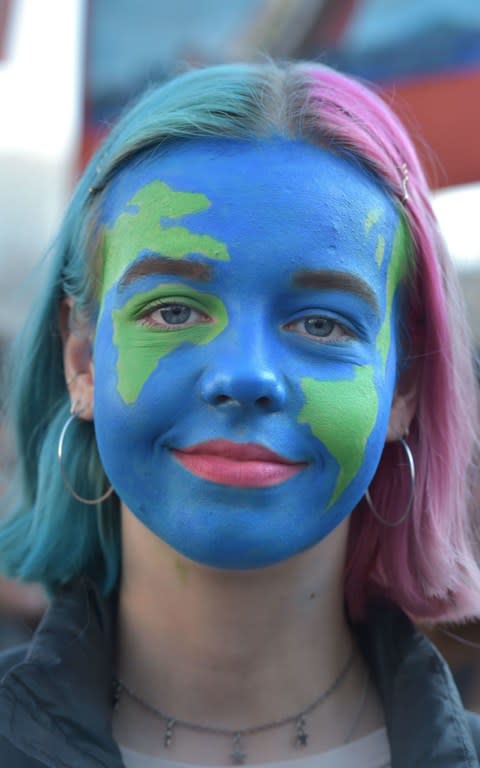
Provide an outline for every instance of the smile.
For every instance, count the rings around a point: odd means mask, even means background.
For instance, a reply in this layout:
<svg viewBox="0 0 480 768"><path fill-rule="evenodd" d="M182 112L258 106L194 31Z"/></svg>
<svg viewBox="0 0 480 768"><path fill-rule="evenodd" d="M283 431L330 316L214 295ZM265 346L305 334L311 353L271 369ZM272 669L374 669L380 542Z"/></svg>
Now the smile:
<svg viewBox="0 0 480 768"><path fill-rule="evenodd" d="M259 445L249 443L245 444L235 443L225 440L212 440L203 442L182 450L174 449L172 453L183 467L194 475L218 484L254 488L274 486L284 482L297 474L307 465L303 462L294 462Z"/></svg>

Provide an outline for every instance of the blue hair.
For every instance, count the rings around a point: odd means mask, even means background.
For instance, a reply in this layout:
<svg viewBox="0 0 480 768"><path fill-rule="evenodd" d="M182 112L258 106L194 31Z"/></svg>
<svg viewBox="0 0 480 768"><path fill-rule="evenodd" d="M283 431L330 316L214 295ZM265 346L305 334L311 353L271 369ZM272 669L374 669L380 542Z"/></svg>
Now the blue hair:
<svg viewBox="0 0 480 768"><path fill-rule="evenodd" d="M171 140L195 136L259 136L272 132L274 123L271 119L282 71L274 65L265 66L237 65L189 72L173 81L147 91L119 122L89 164L78 184L57 237L48 253L49 275L38 305L33 308L23 331L12 348L7 370L8 412L17 458L17 468L5 500L6 518L0 529L0 563L5 574L24 580L40 582L50 591L80 574L92 577L106 594L118 583L120 568L120 527L118 498L114 495L96 506L88 507L74 498L65 486L57 459L57 449L60 432L70 413L70 403L63 367L62 342L59 326L59 309L63 298L72 297L77 313L93 322L96 314L99 276L96 220L102 197L102 191L134 156ZM63 464L71 484L79 495L89 499L99 497L108 484L97 451L93 425L76 418L65 437Z"/></svg>

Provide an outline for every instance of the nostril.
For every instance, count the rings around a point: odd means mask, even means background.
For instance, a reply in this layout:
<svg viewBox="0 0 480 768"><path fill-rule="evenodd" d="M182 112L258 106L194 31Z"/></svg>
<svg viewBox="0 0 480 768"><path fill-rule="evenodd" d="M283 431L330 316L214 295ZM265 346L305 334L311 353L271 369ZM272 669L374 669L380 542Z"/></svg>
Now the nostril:
<svg viewBox="0 0 480 768"><path fill-rule="evenodd" d="M231 399L226 395L222 394L215 397L215 403L216 405L220 405L225 403L229 401Z"/></svg>
<svg viewBox="0 0 480 768"><path fill-rule="evenodd" d="M269 407L271 402L269 397L265 396L260 396L262 397L257 398L256 402L259 407L265 408Z"/></svg>
<svg viewBox="0 0 480 768"><path fill-rule="evenodd" d="M281 409L285 401L285 392L282 383L277 376L269 371L255 370L243 372L234 371L220 372L213 370L205 372L201 379L199 392L201 399L209 405L215 407L240 406L248 408L256 408L264 413L269 413Z"/></svg>

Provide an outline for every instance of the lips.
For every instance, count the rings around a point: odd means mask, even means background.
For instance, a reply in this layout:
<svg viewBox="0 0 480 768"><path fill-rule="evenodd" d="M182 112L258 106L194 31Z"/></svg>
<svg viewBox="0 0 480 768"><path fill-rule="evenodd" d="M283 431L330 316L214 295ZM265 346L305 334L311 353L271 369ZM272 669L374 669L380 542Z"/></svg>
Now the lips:
<svg viewBox="0 0 480 768"><path fill-rule="evenodd" d="M185 449L173 449L172 453L182 466L194 475L218 484L242 487L258 488L272 486L282 483L299 473L307 464L302 462L294 462L258 444L248 443L242 444L224 440L212 440L197 444Z"/></svg>

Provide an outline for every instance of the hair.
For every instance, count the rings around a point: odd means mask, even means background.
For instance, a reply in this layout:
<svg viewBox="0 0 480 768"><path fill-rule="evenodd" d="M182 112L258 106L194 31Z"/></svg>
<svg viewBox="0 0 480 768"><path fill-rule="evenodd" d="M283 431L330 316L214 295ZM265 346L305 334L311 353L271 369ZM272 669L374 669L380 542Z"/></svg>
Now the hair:
<svg viewBox="0 0 480 768"><path fill-rule="evenodd" d="M341 154L373 175L399 210L410 234L412 262L406 292L404 324L407 328L406 368L416 383L417 405L408 440L416 465L415 496L407 521L396 527L382 526L362 500L352 514L345 575L346 604L352 619L363 618L371 594L382 593L413 617L433 620L460 619L478 612L480 583L468 497L477 430L476 392L468 335L455 278L429 200L429 190L414 149L401 123L379 96L358 81L316 63L226 65L191 71L146 92L115 126L79 181L57 238L51 249L49 280L14 351L10 411L19 463L9 498L10 512L0 531L0 557L6 573L21 579L39 581L51 590L79 575L89 575L107 595L118 583L120 567L119 499L114 495L92 509L75 500L64 485L57 461L58 436L69 414L70 403L64 375L58 317L62 298L71 297L80 313L94 321L97 289L95 265L99 258L95 231L104 188L139 154L163 144L200 137L267 138L275 134L308 141ZM77 419L71 426L63 461L72 486L83 496L96 499L107 485L96 447L93 424ZM411 489L408 472L400 471L398 445L387 443L370 490L376 507L383 517L394 521L402 517ZM408 170L408 201L405 184Z"/></svg>

